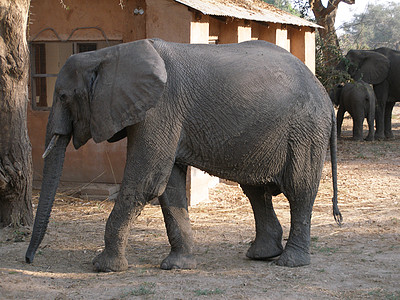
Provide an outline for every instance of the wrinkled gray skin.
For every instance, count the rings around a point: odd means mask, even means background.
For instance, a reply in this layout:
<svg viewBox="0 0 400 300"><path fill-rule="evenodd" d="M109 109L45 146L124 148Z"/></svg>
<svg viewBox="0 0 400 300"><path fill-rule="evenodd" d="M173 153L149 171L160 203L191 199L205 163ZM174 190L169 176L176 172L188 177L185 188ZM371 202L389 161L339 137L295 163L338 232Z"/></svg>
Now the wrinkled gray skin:
<svg viewBox="0 0 400 300"><path fill-rule="evenodd" d="M348 69L349 74L356 80L362 79L364 81L373 85L377 100L376 113L375 111L376 126L375 139L381 140L385 139L391 139L394 137L392 132L391 123L392 113L395 102L400 101L400 52L387 48L383 47L371 51L367 50L351 50L347 53L346 57L350 62ZM342 64L341 68L345 67Z"/></svg>
<svg viewBox="0 0 400 300"><path fill-rule="evenodd" d="M310 226L312 206L317 193L327 147L331 145L334 192L333 204L335 218L340 222L341 216L337 206L336 157L336 136L334 111L328 95L306 66L285 50L269 43L260 41L229 45L194 45L169 43L159 40L142 40L91 52L74 55L64 65L57 79L52 110L48 120L46 147L53 136L60 136L56 145L46 158L40 200L30 244L26 254L26 261L31 262L45 232L62 167L65 148L71 136L75 147L79 148L92 137L96 143L105 140L115 141L127 135L128 140L126 168L120 192L106 225L104 251L94 259L93 264L97 271L121 271L127 269L128 263L125 254L129 226L149 200L159 197L172 252L160 263L162 269L193 268L197 265L193 254L193 239L188 213L185 186L187 165L194 166L216 176L238 182L250 200L255 215L256 237L247 254L248 258L265 259L280 256L276 263L285 266L302 266L310 263ZM274 212L271 198L283 192L290 202L291 216L291 229L285 250L282 246L282 228Z"/></svg>
<svg viewBox="0 0 400 300"><path fill-rule="evenodd" d="M353 120L353 140L363 141L363 122L366 117L369 128L368 136L366 138L367 141L374 141L374 123L376 99L375 94L371 85L361 80L352 83L348 83L344 85L339 85L332 90L330 94L332 102L339 107L337 114L337 125L338 139L341 135L341 128L345 111L349 112Z"/></svg>

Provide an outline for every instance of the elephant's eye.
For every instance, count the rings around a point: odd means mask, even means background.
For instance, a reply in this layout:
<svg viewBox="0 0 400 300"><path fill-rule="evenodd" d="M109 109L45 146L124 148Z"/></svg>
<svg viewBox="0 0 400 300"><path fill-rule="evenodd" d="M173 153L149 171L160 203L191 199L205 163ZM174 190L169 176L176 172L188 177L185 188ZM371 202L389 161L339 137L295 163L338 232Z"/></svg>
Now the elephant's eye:
<svg viewBox="0 0 400 300"><path fill-rule="evenodd" d="M65 102L67 99L67 95L65 94L61 94L59 97L59 99L63 102Z"/></svg>

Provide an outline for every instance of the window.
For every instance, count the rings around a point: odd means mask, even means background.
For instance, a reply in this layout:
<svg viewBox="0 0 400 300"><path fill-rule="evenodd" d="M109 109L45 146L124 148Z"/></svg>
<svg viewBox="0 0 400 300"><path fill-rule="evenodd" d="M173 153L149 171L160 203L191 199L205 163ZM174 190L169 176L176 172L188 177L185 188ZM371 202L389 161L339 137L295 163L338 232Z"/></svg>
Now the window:
<svg viewBox="0 0 400 300"><path fill-rule="evenodd" d="M84 52L93 51L97 50L97 44L95 43L77 43L77 52L80 53Z"/></svg>
<svg viewBox="0 0 400 300"><path fill-rule="evenodd" d="M46 81L46 77L42 76L46 74L46 56L45 51L46 49L45 44L36 44L32 49L34 54L35 62L35 67L34 65L36 75L35 86L37 96L36 98L36 102L38 106L47 106L47 100Z"/></svg>
<svg viewBox="0 0 400 300"><path fill-rule="evenodd" d="M208 44L219 44L219 37L217 36L209 36L209 39Z"/></svg>
<svg viewBox="0 0 400 300"><path fill-rule="evenodd" d="M115 45L120 42L109 42L101 41L88 43L82 42L33 42L30 44L31 48L31 84L32 108L36 110L48 110L52 105L54 88L58 73L68 58L72 54L92 51L106 47L109 45Z"/></svg>

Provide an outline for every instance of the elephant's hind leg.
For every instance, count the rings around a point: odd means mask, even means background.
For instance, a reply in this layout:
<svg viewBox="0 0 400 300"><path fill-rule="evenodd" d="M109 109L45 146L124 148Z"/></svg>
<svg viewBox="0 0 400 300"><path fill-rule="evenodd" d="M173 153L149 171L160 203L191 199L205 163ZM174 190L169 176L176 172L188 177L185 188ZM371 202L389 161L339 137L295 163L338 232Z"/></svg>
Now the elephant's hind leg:
<svg viewBox="0 0 400 300"><path fill-rule="evenodd" d="M162 261L161 266L162 269L189 269L196 268L196 261L192 254L193 242L193 237L188 212L186 193L186 166L181 167L176 165L174 166L165 191L159 198L163 214L169 241L171 246L170 254Z"/></svg>
<svg viewBox="0 0 400 300"><path fill-rule="evenodd" d="M272 203L272 197L263 186L255 186L241 185L242 189L249 199L254 213L256 229L256 238L247 252L246 256L252 259L268 259L279 256L283 252L282 241L282 228L275 214Z"/></svg>
<svg viewBox="0 0 400 300"><path fill-rule="evenodd" d="M291 220L291 226L288 241L282 254L277 261L277 265L292 267L296 267L310 264L311 259L310 256L310 234L312 207L317 193L311 193L303 193L296 195L287 195L290 204Z"/></svg>

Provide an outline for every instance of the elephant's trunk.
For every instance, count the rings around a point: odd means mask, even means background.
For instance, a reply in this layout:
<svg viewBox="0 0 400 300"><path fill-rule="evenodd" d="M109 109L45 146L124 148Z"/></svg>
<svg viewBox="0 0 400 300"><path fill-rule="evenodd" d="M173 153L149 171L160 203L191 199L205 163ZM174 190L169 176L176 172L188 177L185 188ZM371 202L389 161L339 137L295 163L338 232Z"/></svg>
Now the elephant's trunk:
<svg viewBox="0 0 400 300"><path fill-rule="evenodd" d="M54 135L50 142L47 136L46 151L46 156L44 164L41 192L33 229L31 240L25 258L27 263L31 263L38 248L46 232L52 207L62 171L66 148L70 139L70 135Z"/></svg>

